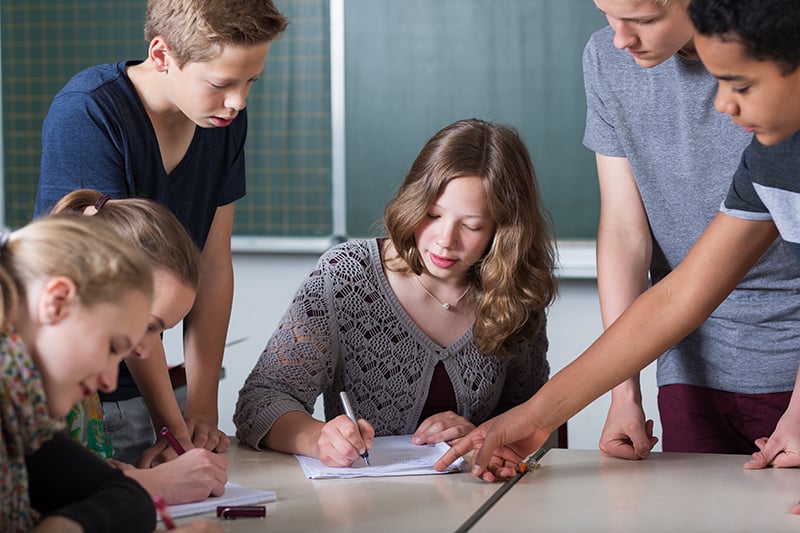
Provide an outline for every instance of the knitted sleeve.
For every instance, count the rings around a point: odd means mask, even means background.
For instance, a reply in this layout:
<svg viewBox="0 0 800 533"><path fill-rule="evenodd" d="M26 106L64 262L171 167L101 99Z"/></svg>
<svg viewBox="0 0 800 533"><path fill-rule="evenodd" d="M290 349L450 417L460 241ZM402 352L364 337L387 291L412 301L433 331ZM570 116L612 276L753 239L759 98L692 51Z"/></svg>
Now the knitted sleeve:
<svg viewBox="0 0 800 533"><path fill-rule="evenodd" d="M240 391L234 415L238 439L257 449L260 442L280 416L291 411L304 411L312 415L316 399L331 380L334 373L334 361L332 357L330 324L329 285L323 256L316 267L302 283L259 359Z"/></svg>

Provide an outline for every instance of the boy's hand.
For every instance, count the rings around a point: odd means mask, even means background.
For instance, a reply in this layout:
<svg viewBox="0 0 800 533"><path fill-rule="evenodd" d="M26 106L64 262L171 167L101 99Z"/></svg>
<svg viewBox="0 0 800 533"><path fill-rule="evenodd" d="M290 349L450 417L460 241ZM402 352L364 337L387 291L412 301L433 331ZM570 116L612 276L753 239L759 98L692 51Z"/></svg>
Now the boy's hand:
<svg viewBox="0 0 800 533"><path fill-rule="evenodd" d="M208 421L198 416L186 415L185 420L190 433L192 437L192 442L195 447L202 448L219 453L223 453L230 447L230 440L226 434L218 429L216 423Z"/></svg>
<svg viewBox="0 0 800 533"><path fill-rule="evenodd" d="M545 443L550 433L535 422L535 417L528 413L530 406L524 403L519 405L504 413L483 423L457 442L435 463L434 468L439 471L443 470L458 458L474 450L472 475L490 482L513 476L518 462Z"/></svg>
<svg viewBox="0 0 800 533"><path fill-rule="evenodd" d="M633 460L642 459L648 457L652 449L659 440L653 434L654 420L645 420L645 415L641 405L631 401L617 402L612 401L601 436L599 444L599 449L604 456L615 457Z"/></svg>
<svg viewBox="0 0 800 533"><path fill-rule="evenodd" d="M776 428L769 438L763 437L754 441L760 451L753 453L751 460L744 465L744 469L760 469L768 466L781 467L795 467L800 466L800 422L788 409L777 423Z"/></svg>

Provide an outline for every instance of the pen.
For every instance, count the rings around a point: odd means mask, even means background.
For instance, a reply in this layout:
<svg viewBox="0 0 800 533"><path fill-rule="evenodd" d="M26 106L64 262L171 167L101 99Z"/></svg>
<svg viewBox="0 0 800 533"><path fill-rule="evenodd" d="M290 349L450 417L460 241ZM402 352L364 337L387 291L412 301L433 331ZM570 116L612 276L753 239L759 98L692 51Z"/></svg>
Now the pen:
<svg viewBox="0 0 800 533"><path fill-rule="evenodd" d="M171 432L168 427L164 426L160 432L162 436L166 439L169 444L178 455L181 455L185 453L184 449Z"/></svg>
<svg viewBox="0 0 800 533"><path fill-rule="evenodd" d="M340 391L340 398L345 410L345 413L356 426L356 428L361 436L360 430L357 419L349 401L348 394L344 391ZM361 456L363 458L366 465L370 467L369 458L369 454L366 450Z"/></svg>
<svg viewBox="0 0 800 533"><path fill-rule="evenodd" d="M165 526L168 530L172 530L176 528L175 524L172 519L166 507L165 501L163 497L159 496L154 496L153 501L156 508L158 514L163 522Z"/></svg>

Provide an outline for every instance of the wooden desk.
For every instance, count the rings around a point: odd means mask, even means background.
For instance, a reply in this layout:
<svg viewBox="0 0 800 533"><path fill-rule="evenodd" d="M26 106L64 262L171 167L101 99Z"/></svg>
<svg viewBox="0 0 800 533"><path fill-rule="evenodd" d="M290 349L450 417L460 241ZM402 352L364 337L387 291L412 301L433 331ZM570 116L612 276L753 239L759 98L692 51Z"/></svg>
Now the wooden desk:
<svg viewBox="0 0 800 533"><path fill-rule="evenodd" d="M621 532L753 532L800 531L800 516L790 514L791 507L800 499L800 469L772 469L748 471L741 468L750 456L733 455L657 453L642 461L629 461L602 457L598 451L552 449L542 458L541 467L518 482L471 530L476 532L533 530L544 532L608 531Z"/></svg>
<svg viewBox="0 0 800 533"><path fill-rule="evenodd" d="M382 531L433 532L455 531L498 487L463 473L423 476L314 480L306 479L294 456L270 451L258 452L240 443L232 443L227 455L229 462L229 479L234 482L276 492L278 501L266 504L267 514L266 519L253 519L219 520L226 532L378 532ZM199 517L188 517L176 520L176 524L184 524ZM218 520L214 515L200 515L212 520Z"/></svg>
<svg viewBox="0 0 800 533"><path fill-rule="evenodd" d="M654 453L648 460L635 462L601 457L598 451L552 449L542 459L542 467L524 477L471 530L476 532L557 531L672 532L745 532L800 531L800 516L790 515L790 509L800 498L800 469L742 470L747 456ZM337 532L383 531L426 532L454 532L500 485L481 482L466 474L385 478L366 478L314 481L306 479L293 456L272 452L259 452L235 443L228 453L231 481L277 492L278 501L267 505L266 519L218 520L226 531ZM178 520L182 524L197 517Z"/></svg>

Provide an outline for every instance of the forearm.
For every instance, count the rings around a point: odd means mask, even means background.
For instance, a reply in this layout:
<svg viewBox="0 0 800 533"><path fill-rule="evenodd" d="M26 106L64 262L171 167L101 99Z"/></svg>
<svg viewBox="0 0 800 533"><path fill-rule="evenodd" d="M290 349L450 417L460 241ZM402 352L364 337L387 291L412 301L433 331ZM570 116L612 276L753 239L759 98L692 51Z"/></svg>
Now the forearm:
<svg viewBox="0 0 800 533"><path fill-rule="evenodd" d="M204 280L201 284L196 301L191 311L184 321L184 339L187 381L187 402L185 411L187 416L199 415L203 418L217 423L217 395L225 343L231 311L233 291L233 269L229 261L208 272L204 269Z"/></svg>
<svg viewBox="0 0 800 533"><path fill-rule="evenodd" d="M81 525L74 521L64 517L54 516L46 518L40 522L30 530L30 533L83 533L84 531Z"/></svg>
<svg viewBox="0 0 800 533"><path fill-rule="evenodd" d="M30 487L31 505L45 515L58 516L82 525L86 531L98 531L135 532L152 531L155 525L155 512L150 496L139 485L93 455L87 450L64 434L60 433L26 458Z"/></svg>
<svg viewBox="0 0 800 533"><path fill-rule="evenodd" d="M744 221L720 214L712 222L681 264L668 276L637 299L584 354L551 379L531 401L537 406L532 412L534 419L538 413L543 425L551 431L598 397L640 370L702 323L735 287L749 269L773 241L777 233L774 225L769 222Z"/></svg>
<svg viewBox="0 0 800 533"><path fill-rule="evenodd" d="M601 195L601 213L598 229L596 256L597 260L598 290L603 328L607 329L649 286L649 269L652 258L652 236L647 217L631 167L626 158L604 156L597 153L596 159ZM632 402L642 404L638 373L612 390L612 403Z"/></svg>
<svg viewBox="0 0 800 533"><path fill-rule="evenodd" d="M601 212L598 226L596 255L597 261L598 289L603 325L606 329L624 312L637 297L647 290L649 283L648 275L652 256L653 242L648 220L631 167L626 158L604 156L597 153L596 158L601 198Z"/></svg>
<svg viewBox="0 0 800 533"><path fill-rule="evenodd" d="M218 318L193 316L190 323L186 323L184 335L187 384L187 399L184 416L197 416L213 422L217 422L218 391L227 327L227 321L230 316L230 307L225 311L219 313ZM223 325L219 322L224 320Z"/></svg>
<svg viewBox="0 0 800 533"><path fill-rule="evenodd" d="M324 423L301 411L290 411L278 418L272 426L270 430L261 441L262 446L276 451L280 451L285 453L300 454L312 457L319 457L319 450L318 443L321 431Z"/></svg>
<svg viewBox="0 0 800 533"><path fill-rule="evenodd" d="M649 231L636 233L627 232L624 236L610 228L598 232L597 262L598 268L598 289L603 326L606 330L648 287L648 275L651 253L651 239ZM632 402L641 405L641 395L638 372L612 390L612 403Z"/></svg>

